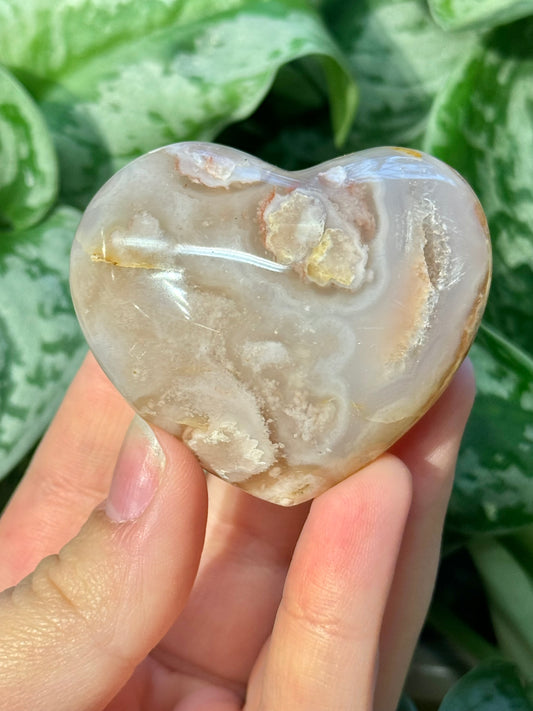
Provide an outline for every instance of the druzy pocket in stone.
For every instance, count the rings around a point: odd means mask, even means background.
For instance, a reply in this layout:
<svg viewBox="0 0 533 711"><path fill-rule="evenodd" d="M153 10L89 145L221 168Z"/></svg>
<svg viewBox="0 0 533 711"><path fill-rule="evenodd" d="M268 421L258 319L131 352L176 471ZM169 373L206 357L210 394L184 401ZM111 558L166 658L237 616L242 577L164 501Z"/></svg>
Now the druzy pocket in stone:
<svg viewBox="0 0 533 711"><path fill-rule="evenodd" d="M490 279L490 246L485 216L473 191L455 171L429 155L400 148L377 148L342 157L305 171L288 173L234 149L207 143L183 143L160 148L133 161L107 182L87 207L74 241L71 263L71 289L78 317L90 346L108 376L141 416L181 438L196 454L205 469L259 497L286 506L310 499L373 460L411 427L441 393L468 350L482 315Z"/></svg>

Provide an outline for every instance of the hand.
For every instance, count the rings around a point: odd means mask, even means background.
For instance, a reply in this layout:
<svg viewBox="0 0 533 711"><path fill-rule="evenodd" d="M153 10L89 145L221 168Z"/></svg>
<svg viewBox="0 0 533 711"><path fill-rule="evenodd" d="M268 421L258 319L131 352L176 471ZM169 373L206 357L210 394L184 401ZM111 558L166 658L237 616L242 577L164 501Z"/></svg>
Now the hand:
<svg viewBox="0 0 533 711"><path fill-rule="evenodd" d="M286 509L257 500L211 476L207 481L194 457L178 440L160 430L153 431L136 417L120 447L133 414L88 355L0 523L0 588L19 583L0 595L0 709L12 711L77 711L103 709L110 711L358 711L394 711L432 591L439 554L440 538L461 435L473 400L474 385L471 367L465 363L448 389L424 418L387 454L308 504Z"/></svg>

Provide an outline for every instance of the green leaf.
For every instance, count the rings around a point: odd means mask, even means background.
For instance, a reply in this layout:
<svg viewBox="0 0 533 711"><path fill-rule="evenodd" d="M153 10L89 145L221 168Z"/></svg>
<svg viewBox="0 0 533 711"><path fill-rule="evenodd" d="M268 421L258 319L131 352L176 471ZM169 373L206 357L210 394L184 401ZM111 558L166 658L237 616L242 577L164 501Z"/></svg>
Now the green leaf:
<svg viewBox="0 0 533 711"><path fill-rule="evenodd" d="M0 5L0 61L25 72L48 78L59 76L66 67L84 63L87 59L119 43L125 43L177 22L183 24L196 21L208 16L243 6L243 0L141 0L23 0L1 0Z"/></svg>
<svg viewBox="0 0 533 711"><path fill-rule="evenodd" d="M211 140L228 124L248 116L264 97L280 67L299 57L318 55L321 59L329 88L332 121L337 142L343 142L352 121L356 102L355 86L344 64L344 59L318 15L304 0L243 0L224 12L220 12L221 3L213 3L211 13L192 23L189 8L196 5L196 0L182 1L182 13L173 21L151 31L144 30L117 36L105 46L86 53L83 62L64 63L54 69L53 80L39 92L41 106L55 137L61 165L63 199L81 207L109 175L134 157L158 146L181 140ZM140 2L125 3L133 10Z"/></svg>
<svg viewBox="0 0 533 711"><path fill-rule="evenodd" d="M431 11L436 22L443 28L447 30L456 30L468 28L485 29L508 23L533 13L533 0L429 0Z"/></svg>
<svg viewBox="0 0 533 711"><path fill-rule="evenodd" d="M494 255L493 283L486 313L487 320L525 350L533 354L533 320L531 316L531 295L533 291L533 172L531 162L533 148L533 20L527 20L503 28L491 34L484 45L477 47L458 68L437 100L428 127L424 148L455 167L472 185L485 209L491 232Z"/></svg>
<svg viewBox="0 0 533 711"><path fill-rule="evenodd" d="M512 659L515 664L521 669L523 674L527 674L531 679L533 653L530 639L524 639L523 631L523 627L518 628L499 608L492 606L491 614L495 632L499 645L508 659Z"/></svg>
<svg viewBox="0 0 533 711"><path fill-rule="evenodd" d="M397 708L396 711L418 711L414 703L410 698L405 695L402 695Z"/></svg>
<svg viewBox="0 0 533 711"><path fill-rule="evenodd" d="M499 643L503 650L519 667L526 678L533 679L533 561L529 562L528 568L523 567L520 562L503 543L489 536L471 541L469 545L470 552L484 582Z"/></svg>
<svg viewBox="0 0 533 711"><path fill-rule="evenodd" d="M533 406L533 359L510 343L495 331L483 326L471 350L471 356L475 366L477 381L477 396L473 412L467 426L459 458L456 479L449 510L447 524L450 528L468 534L480 532L505 532L533 522Z"/></svg>
<svg viewBox="0 0 533 711"><path fill-rule="evenodd" d="M342 152L351 152L378 145L395 145L420 146L430 110L435 97L444 85L453 66L473 45L475 38L471 32L450 35L437 26L431 18L425 0L367 0L363 2L346 2L342 0L325 0L321 3L326 23L346 56L350 72L358 86L359 100L356 116ZM265 104L250 121L229 131L224 138L244 149L259 154L263 159L290 170L297 170L331 159L339 153L332 139L326 114L310 102L307 113L301 113L301 90L296 87L291 96L276 82ZM308 96L307 73L300 63L296 68Z"/></svg>
<svg viewBox="0 0 533 711"><path fill-rule="evenodd" d="M0 66L0 226L18 229L22 229L38 222L49 209L55 200L57 189L57 163L52 141L44 120L31 97L24 88L7 70Z"/></svg>
<svg viewBox="0 0 533 711"><path fill-rule="evenodd" d="M6 234L0 244L0 476L5 475L33 445L50 420L86 350L85 342L78 326L71 302L67 275L71 242L80 217L78 211L65 207L57 209L44 223L23 232Z"/></svg>
<svg viewBox="0 0 533 711"><path fill-rule="evenodd" d="M435 599L432 603L428 618L429 625L438 632L454 646L465 652L469 658L479 661L491 660L502 657L501 653L482 636L447 606ZM479 604L479 597L477 603Z"/></svg>
<svg viewBox="0 0 533 711"><path fill-rule="evenodd" d="M501 662L489 662L476 668L464 676L446 695L438 711L533 711L533 707L527 697L519 675L515 666L509 663Z"/></svg>
<svg viewBox="0 0 533 711"><path fill-rule="evenodd" d="M462 55L471 48L474 38L470 33L449 35L436 26L429 14L425 0L371 0L347 3L343 0L330 0L326 6L326 21L346 54L360 93L360 106L348 141L351 151L382 144L416 145L420 143L429 111L435 96L444 85L451 69Z"/></svg>

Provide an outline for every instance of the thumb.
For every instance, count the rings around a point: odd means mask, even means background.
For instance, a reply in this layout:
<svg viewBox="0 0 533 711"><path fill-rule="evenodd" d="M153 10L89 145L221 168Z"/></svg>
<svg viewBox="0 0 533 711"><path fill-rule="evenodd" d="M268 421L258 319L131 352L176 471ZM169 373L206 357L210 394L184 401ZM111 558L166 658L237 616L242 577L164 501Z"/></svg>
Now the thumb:
<svg viewBox="0 0 533 711"><path fill-rule="evenodd" d="M184 606L195 578L202 548L207 506L205 479L197 462L187 449L173 437L159 430L156 437L148 425L136 416L129 429L118 458L108 500L91 515L78 535L56 555L45 558L30 576L0 595L0 697L11 711L54 709L58 711L101 709L119 691L138 664L164 635Z"/></svg>

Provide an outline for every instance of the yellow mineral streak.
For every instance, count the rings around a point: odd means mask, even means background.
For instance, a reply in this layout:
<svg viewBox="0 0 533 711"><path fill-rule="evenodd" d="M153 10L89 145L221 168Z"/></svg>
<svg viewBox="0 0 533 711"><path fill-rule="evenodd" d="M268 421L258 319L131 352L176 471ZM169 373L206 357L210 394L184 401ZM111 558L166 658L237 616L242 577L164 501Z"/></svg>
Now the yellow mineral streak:
<svg viewBox="0 0 533 711"><path fill-rule="evenodd" d="M137 260L131 257L129 259L124 257L124 255L118 255L118 253L105 255L101 252L93 252L90 256L91 262L99 262L109 264L113 266L135 269L144 269L153 270L162 268L160 264L154 263L145 259L141 259Z"/></svg>
<svg viewBox="0 0 533 711"><path fill-rule="evenodd" d="M407 148L398 146L394 146L393 149L399 153L418 159L423 159L423 154L419 151L415 149Z"/></svg>
<svg viewBox="0 0 533 711"><path fill-rule="evenodd" d="M348 237L344 231L336 228L329 228L324 233L318 245L313 249L306 262L305 270L308 277L320 286L324 286L332 282L340 286L350 288L357 287L361 282L364 276L364 268L367 256L366 251L361 245L357 243L354 237Z"/></svg>
<svg viewBox="0 0 533 711"><path fill-rule="evenodd" d="M265 209L263 215L265 222L265 247L274 254L278 262L282 264L291 264L304 258L308 250L318 243L323 233L326 216L325 211L319 200L300 191L295 190L288 195L281 198L276 195Z"/></svg>

